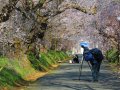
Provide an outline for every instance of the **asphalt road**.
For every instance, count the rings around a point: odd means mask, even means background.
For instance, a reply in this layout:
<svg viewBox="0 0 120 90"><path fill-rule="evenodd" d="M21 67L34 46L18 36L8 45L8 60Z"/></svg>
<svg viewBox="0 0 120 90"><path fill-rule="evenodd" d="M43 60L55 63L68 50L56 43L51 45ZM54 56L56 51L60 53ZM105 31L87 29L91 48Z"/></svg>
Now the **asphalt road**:
<svg viewBox="0 0 120 90"><path fill-rule="evenodd" d="M35 83L31 84L24 89L25 90L120 90L120 79L114 74L112 72L106 63L103 63L101 67L99 82L91 82L92 80L91 71L87 63L84 61L82 73L81 80L79 80L79 64L69 64L68 62L61 64L59 68L58 69L53 71L49 74L37 80Z"/></svg>

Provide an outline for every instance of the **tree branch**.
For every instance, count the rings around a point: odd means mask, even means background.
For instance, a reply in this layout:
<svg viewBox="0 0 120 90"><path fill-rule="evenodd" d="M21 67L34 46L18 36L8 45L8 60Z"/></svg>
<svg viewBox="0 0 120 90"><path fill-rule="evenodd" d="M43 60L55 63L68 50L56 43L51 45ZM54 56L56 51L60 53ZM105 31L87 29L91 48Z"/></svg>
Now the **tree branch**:
<svg viewBox="0 0 120 90"><path fill-rule="evenodd" d="M9 19L10 15L10 13L14 10L16 5L19 0L9 0L9 4L8 4L2 8L2 12L0 14L0 23L3 22L7 21Z"/></svg>

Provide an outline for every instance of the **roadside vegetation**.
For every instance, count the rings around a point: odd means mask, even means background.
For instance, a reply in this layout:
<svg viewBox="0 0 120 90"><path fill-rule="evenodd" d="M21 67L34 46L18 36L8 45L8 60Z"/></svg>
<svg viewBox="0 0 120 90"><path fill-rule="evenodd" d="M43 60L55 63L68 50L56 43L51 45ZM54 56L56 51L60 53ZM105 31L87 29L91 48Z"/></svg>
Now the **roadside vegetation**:
<svg viewBox="0 0 120 90"><path fill-rule="evenodd" d="M117 63L118 59L118 53L117 49L114 48L109 50L106 52L106 58L109 62L113 63Z"/></svg>
<svg viewBox="0 0 120 90"><path fill-rule="evenodd" d="M0 59L0 90L4 90L3 87L6 88L4 87L8 87L10 88L12 86L19 86L23 85L21 86L28 84L29 81L32 81L28 78L32 78L30 77L33 76L34 73L34 76L39 72L39 74L41 73L50 71L50 70L55 68L55 66L58 66L59 62L61 62L68 59L70 57L67 54L61 51L49 51L45 53L45 52L39 54L39 57L37 57L31 52L29 52L26 59L25 60L27 61L15 60L11 60L5 57L1 56ZM39 78L39 75L36 77L32 77L35 78Z"/></svg>
<svg viewBox="0 0 120 90"><path fill-rule="evenodd" d="M109 63L113 71L117 73L118 75L120 71L120 67L118 54L118 50L114 48L113 48L109 50L108 50L105 55L107 60L108 60Z"/></svg>

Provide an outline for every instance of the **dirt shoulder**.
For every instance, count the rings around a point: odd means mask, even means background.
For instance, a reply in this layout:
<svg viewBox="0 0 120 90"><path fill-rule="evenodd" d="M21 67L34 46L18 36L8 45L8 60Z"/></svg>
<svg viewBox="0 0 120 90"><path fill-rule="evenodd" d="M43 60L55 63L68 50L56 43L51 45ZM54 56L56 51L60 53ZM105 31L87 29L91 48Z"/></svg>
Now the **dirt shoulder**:
<svg viewBox="0 0 120 90"><path fill-rule="evenodd" d="M25 77L25 80L28 81L33 81L37 80L37 79L42 77L47 74L51 71L55 69L60 65L58 64L54 65L53 64L51 69L52 70L50 70L46 72L37 71L33 73L28 76Z"/></svg>
<svg viewBox="0 0 120 90"><path fill-rule="evenodd" d="M111 69L120 79L120 65L119 65L115 63L109 63Z"/></svg>

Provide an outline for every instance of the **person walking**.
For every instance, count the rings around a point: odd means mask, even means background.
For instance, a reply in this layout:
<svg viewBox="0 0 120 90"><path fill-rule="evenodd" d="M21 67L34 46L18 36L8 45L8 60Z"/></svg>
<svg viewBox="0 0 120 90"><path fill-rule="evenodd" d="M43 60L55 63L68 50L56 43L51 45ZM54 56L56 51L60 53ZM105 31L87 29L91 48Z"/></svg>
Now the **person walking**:
<svg viewBox="0 0 120 90"><path fill-rule="evenodd" d="M93 77L93 80L92 80L93 82L98 82L98 78L99 78L100 65L101 66L102 60L103 59L103 56L102 53L100 53L101 51L98 49L97 48L89 50L89 48L82 45L81 47L84 49L84 52L83 52L83 58L84 60L91 64L92 68L91 68L91 71L92 71L92 77ZM95 54L98 53L99 55L96 56ZM101 58L101 55L102 55L102 58ZM98 53L99 52L99 53ZM101 55L100 54L101 54Z"/></svg>

